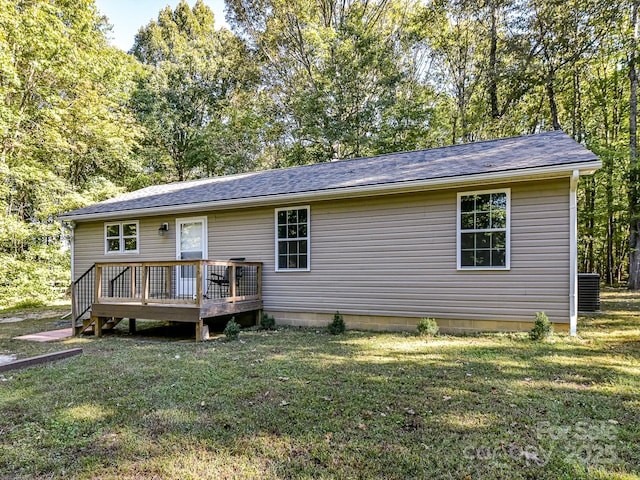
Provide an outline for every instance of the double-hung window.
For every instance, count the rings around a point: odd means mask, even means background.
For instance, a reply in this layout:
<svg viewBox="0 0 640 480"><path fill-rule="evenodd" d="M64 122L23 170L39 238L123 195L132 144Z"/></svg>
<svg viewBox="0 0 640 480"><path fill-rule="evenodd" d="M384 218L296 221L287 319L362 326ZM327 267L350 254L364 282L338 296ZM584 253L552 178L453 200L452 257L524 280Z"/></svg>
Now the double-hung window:
<svg viewBox="0 0 640 480"><path fill-rule="evenodd" d="M501 190L463 193L458 193L458 247L457 251L458 263L458 269L500 269L505 270L510 268L510 189Z"/></svg>
<svg viewBox="0 0 640 480"><path fill-rule="evenodd" d="M310 234L309 230L310 210L308 206L303 207L283 208L275 210L276 234L276 271L290 271L295 270L302 271L306 271L310 270Z"/></svg>
<svg viewBox="0 0 640 480"><path fill-rule="evenodd" d="M109 223L105 224L105 254L130 253L138 253L139 235L139 225L138 221L130 221L126 222Z"/></svg>

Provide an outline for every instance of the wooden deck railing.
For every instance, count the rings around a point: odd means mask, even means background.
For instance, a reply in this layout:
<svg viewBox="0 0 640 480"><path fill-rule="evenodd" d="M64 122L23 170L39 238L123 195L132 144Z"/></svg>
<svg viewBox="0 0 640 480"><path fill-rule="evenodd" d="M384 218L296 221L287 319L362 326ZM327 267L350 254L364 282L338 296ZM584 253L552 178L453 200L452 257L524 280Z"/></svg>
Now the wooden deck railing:
<svg viewBox="0 0 640 480"><path fill-rule="evenodd" d="M262 263L258 262L203 260L182 260L159 262L112 262L95 264L95 303L130 303L141 304L194 305L199 306L214 302L229 303L247 300L257 300L261 299L262 279Z"/></svg>

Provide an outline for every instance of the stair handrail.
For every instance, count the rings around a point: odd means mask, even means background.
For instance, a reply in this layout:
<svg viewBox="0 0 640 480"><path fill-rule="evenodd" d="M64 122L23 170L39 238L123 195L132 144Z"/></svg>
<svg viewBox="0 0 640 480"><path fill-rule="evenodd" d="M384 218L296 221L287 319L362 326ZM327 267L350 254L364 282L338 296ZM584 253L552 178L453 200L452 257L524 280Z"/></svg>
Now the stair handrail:
<svg viewBox="0 0 640 480"><path fill-rule="evenodd" d="M122 276L128 271L131 269L131 266L127 266L126 268L121 271L123 272L121 272L109 281L109 292L110 296L113 296L113 289L115 281L119 279ZM132 295L133 297L133 293L132 291Z"/></svg>
<svg viewBox="0 0 640 480"><path fill-rule="evenodd" d="M90 309L95 300L95 291L92 287L88 289L88 297L86 305L82 311L78 312L82 305L79 305L78 298L78 287L94 274L95 268L95 264L94 264L76 280L72 284L71 294L72 300L72 327L75 328L78 320Z"/></svg>

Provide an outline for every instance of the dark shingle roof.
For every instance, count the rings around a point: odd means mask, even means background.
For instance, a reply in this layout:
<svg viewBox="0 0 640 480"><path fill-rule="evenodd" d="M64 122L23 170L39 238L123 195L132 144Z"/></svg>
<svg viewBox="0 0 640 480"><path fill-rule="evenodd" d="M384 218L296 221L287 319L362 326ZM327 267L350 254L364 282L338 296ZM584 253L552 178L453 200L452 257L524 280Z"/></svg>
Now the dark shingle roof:
<svg viewBox="0 0 640 480"><path fill-rule="evenodd" d="M200 204L210 206L215 203L278 196L293 194L337 191L348 188L387 185L398 185L413 181L425 181L504 172L543 167L555 167L598 161L595 155L560 130L546 133L408 152L394 153L356 159L197 180L152 186L64 214L61 218L68 219L134 210L159 209L188 205L195 208Z"/></svg>

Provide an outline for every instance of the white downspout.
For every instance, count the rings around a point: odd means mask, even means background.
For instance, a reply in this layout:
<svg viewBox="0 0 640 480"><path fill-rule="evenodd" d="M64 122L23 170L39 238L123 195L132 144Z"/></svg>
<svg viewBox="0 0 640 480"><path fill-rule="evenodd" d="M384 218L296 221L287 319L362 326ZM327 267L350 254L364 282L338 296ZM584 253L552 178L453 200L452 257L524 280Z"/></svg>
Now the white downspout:
<svg viewBox="0 0 640 480"><path fill-rule="evenodd" d="M70 231L70 245L71 267L71 283L75 282L75 227L76 225L74 221L71 221L67 223L69 227Z"/></svg>
<svg viewBox="0 0 640 480"><path fill-rule="evenodd" d="M579 171L574 169L570 183L570 194L569 198L570 206L570 217L569 221L570 237L570 293L569 297L570 307L570 335L573 336L577 335L578 303L577 292L578 272L577 223L577 188L579 177Z"/></svg>

